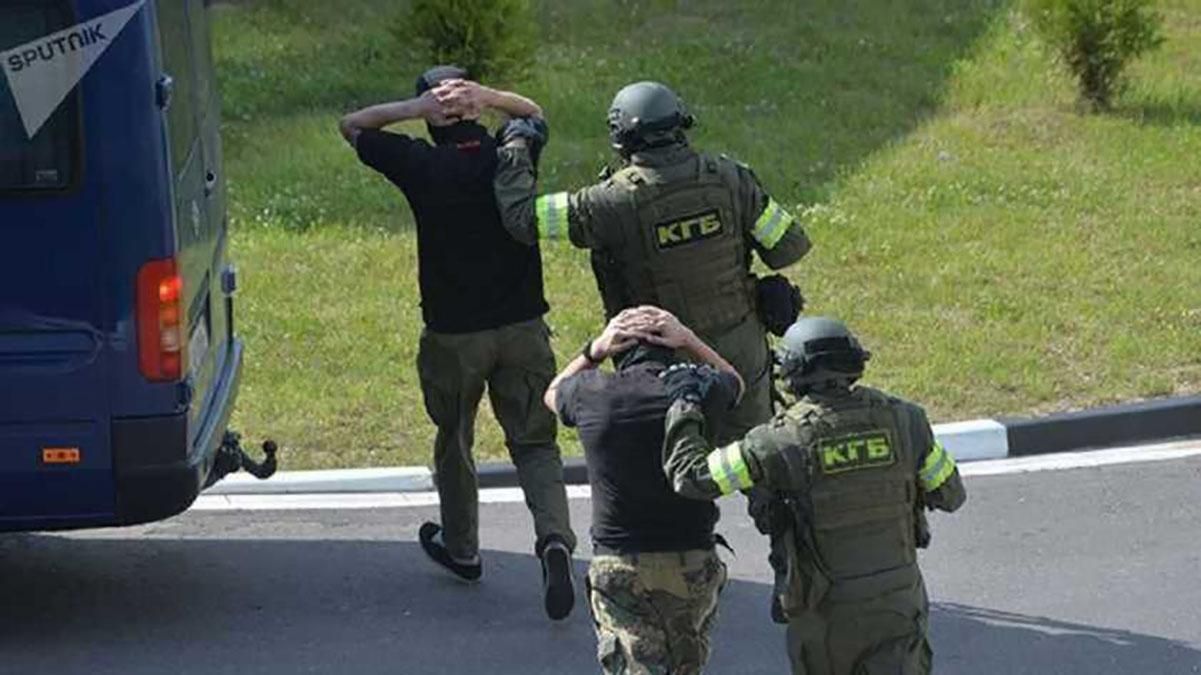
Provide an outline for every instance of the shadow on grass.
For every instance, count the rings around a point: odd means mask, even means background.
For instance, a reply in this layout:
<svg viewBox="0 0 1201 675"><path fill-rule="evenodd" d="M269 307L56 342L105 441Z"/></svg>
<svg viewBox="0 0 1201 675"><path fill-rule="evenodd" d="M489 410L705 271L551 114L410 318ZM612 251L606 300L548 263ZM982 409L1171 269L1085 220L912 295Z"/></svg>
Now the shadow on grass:
<svg viewBox="0 0 1201 675"><path fill-rule="evenodd" d="M966 57L1010 0L815 0L759 0L735 4L720 0L578 0L568 3L538 2L539 31L535 66L525 80L510 84L542 102L552 122L554 138L543 165L543 189L578 187L593 180L600 163L613 160L605 134L605 109L619 87L633 81L659 78L681 91L699 116L698 145L713 152L725 152L752 165L777 197L793 203L824 201L836 180L877 150L908 134L937 109L956 63ZM403 12L388 0L297 0L287 3L257 0L223 8L214 33L231 147L243 132L263 137L267 147L309 147L308 130L289 127L288 118L303 113L329 114L330 119L355 106L409 95L412 80L426 65L412 47L397 40L393 31ZM230 174L246 184L241 202L278 192L284 182L315 199L298 207L297 222L319 222L355 200L353 193L323 189L332 169L320 153L288 159L291 167L241 169L238 152L230 152ZM369 204L351 220L407 226L410 222ZM242 203L240 213L260 213L268 204Z"/></svg>
<svg viewBox="0 0 1201 675"><path fill-rule="evenodd" d="M542 22L560 28L546 33L553 46L538 58L544 74L532 83L536 95L546 101L559 141L588 139L587 145L608 156L604 135L604 113L617 88L634 80L660 79L678 90L698 115L697 145L712 152L725 152L750 164L778 198L809 203L827 199L835 181L873 153L912 132L938 109L957 64L970 55L1010 0L911 0L901 3L872 0L822 0L800 3L790 0L757 0L752 2L631 0L620 3L583 0L543 6ZM562 158L552 143L547 156L564 167L548 167L547 178L565 168L562 184L543 186L554 190L592 178L596 166L569 166L576 158Z"/></svg>
<svg viewBox="0 0 1201 675"><path fill-rule="evenodd" d="M1120 105L1114 112L1118 115L1132 120L1140 124L1167 127L1184 126L1196 126L1201 125L1201 105L1191 103L1178 103L1156 102L1152 101L1134 104Z"/></svg>
<svg viewBox="0 0 1201 675"><path fill-rule="evenodd" d="M484 584L466 587L434 571L414 543L348 540L130 539L89 539L42 535L0 536L0 671L18 673L359 673L478 673L528 675L595 672L595 640L583 602L569 620L552 625L541 613L538 564L532 556L486 550ZM951 673L1195 673L1201 654L1186 645L1154 637L946 603L933 608L932 628L939 670ZM710 672L752 675L787 672L782 629L766 622L766 585L732 579L723 594Z"/></svg>

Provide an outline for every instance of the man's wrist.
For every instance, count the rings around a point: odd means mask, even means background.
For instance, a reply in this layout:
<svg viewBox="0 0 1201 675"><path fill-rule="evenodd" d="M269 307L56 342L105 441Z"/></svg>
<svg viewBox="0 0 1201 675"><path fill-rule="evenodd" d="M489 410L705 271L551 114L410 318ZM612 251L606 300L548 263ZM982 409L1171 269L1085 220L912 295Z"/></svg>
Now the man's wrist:
<svg viewBox="0 0 1201 675"><path fill-rule="evenodd" d="M590 340L582 347L581 354L590 365L597 366L601 364L607 356L603 354L595 354L595 348L596 340Z"/></svg>

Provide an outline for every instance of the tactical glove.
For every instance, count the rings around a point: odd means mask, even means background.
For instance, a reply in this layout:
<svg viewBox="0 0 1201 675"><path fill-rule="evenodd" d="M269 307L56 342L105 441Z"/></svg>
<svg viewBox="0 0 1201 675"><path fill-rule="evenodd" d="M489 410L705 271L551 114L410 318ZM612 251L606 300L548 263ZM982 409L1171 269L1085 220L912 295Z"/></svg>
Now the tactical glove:
<svg viewBox="0 0 1201 675"><path fill-rule="evenodd" d="M719 379L719 373L710 366L683 363L673 365L661 373L660 377L664 382L669 397L673 402L681 399L692 403L699 404L703 401L712 387Z"/></svg>
<svg viewBox="0 0 1201 675"><path fill-rule="evenodd" d="M499 139L502 146L507 144L517 139L525 140L532 161L536 166L542 150L549 138L549 129L545 121L538 117L522 117L511 119L502 126L498 133Z"/></svg>
<svg viewBox="0 0 1201 675"><path fill-rule="evenodd" d="M796 321L799 314L804 308L805 302L799 288L782 275L771 275L757 280L756 287L758 315L769 332L782 337L790 326Z"/></svg>

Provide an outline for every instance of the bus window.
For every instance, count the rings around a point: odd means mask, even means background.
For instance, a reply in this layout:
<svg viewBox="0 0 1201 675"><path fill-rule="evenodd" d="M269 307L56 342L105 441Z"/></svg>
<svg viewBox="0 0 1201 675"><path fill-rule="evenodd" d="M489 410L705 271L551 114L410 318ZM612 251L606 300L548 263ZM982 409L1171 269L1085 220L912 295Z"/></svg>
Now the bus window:
<svg viewBox="0 0 1201 675"><path fill-rule="evenodd" d="M63 104L38 131L32 139L28 138L6 77L0 76L0 192L50 190L60 190L72 185L77 170L79 121L77 95L72 93ZM47 0L18 0L0 4L0 51L8 50L67 27L73 23L67 2Z"/></svg>
<svg viewBox="0 0 1201 675"><path fill-rule="evenodd" d="M188 159L197 135L197 126L194 107L194 73L189 50L189 33L184 3L179 0L160 0L156 5L163 60L163 70L174 80L174 89L167 113L173 163L176 173L182 170Z"/></svg>

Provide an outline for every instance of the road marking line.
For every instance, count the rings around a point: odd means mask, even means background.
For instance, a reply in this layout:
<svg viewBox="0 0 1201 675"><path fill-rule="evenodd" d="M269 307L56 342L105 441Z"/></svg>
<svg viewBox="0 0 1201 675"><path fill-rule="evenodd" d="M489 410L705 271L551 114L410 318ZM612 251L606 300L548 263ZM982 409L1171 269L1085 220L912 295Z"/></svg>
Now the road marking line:
<svg viewBox="0 0 1201 675"><path fill-rule="evenodd" d="M354 493L342 494L218 495L201 494L189 511L207 512L236 511L344 510L383 508L429 507L437 505L439 501L436 491L415 493ZM479 503L519 503L524 501L524 495L520 488L493 488L480 490ZM588 485L567 485L568 499L588 499L591 495Z"/></svg>
<svg viewBox="0 0 1201 675"><path fill-rule="evenodd" d="M959 466L961 474L966 477L1000 475L1041 471L1090 468L1132 463L1154 462L1181 459L1201 455L1201 442L1192 440L1152 445L1074 452L1069 452L966 463Z"/></svg>
<svg viewBox="0 0 1201 675"><path fill-rule="evenodd" d="M1201 440L1188 441L1145 446L968 462L958 466L963 477L990 476L1045 471L1090 468L1126 464L1177 460L1201 455ZM293 494L262 495L250 494L202 494L189 510L196 512L325 510L425 507L438 505L437 492L389 493ZM479 492L479 502L484 503L522 503L525 497L518 487L484 489ZM567 485L568 499L588 499L591 494L588 485Z"/></svg>

